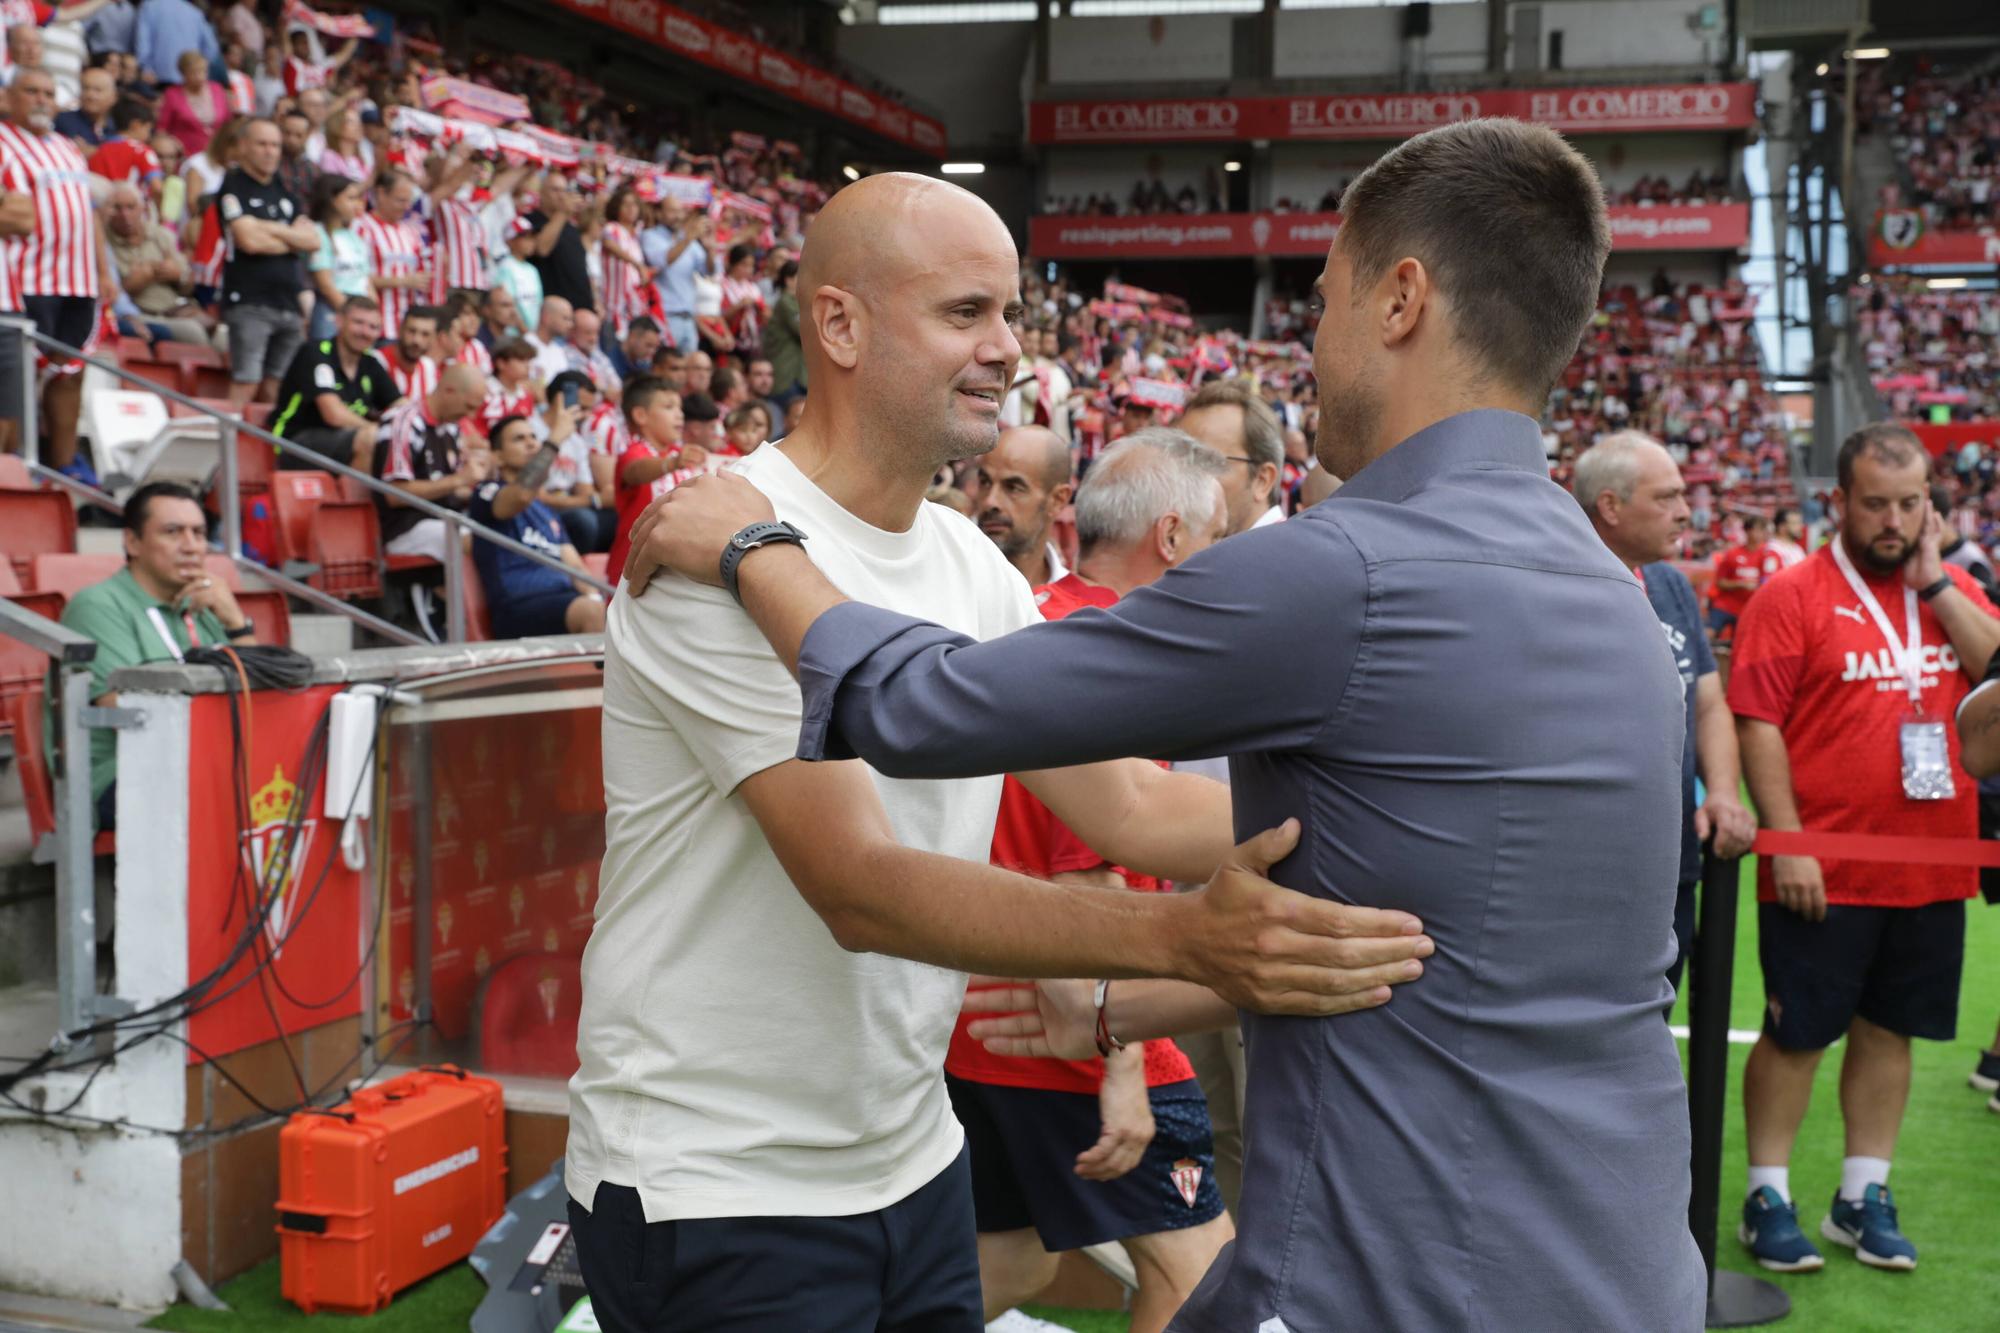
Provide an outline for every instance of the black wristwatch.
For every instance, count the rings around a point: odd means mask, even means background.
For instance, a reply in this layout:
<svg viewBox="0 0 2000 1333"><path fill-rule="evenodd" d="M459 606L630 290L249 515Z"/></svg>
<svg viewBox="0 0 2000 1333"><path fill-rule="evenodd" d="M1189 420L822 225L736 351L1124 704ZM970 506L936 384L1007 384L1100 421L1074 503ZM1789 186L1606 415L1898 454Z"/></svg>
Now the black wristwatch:
<svg viewBox="0 0 2000 1333"><path fill-rule="evenodd" d="M234 629L225 629L225 637L233 641L251 637L255 634L254 623L246 617L245 623L241 626Z"/></svg>
<svg viewBox="0 0 2000 1333"><path fill-rule="evenodd" d="M741 597L738 581L738 569L741 561L748 553L766 545L786 543L803 545L807 535L788 522L760 522L745 527L732 537L721 556L720 571L723 586L740 605Z"/></svg>
<svg viewBox="0 0 2000 1333"><path fill-rule="evenodd" d="M1919 590L1918 594L1920 601L1929 602L1953 586L1953 581L1947 576L1943 576L1934 582Z"/></svg>

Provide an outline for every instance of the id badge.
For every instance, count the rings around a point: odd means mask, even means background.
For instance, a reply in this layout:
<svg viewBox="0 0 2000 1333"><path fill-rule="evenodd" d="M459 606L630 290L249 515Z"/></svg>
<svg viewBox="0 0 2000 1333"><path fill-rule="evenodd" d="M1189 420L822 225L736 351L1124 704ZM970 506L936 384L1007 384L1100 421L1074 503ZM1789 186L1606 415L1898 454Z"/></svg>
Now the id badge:
<svg viewBox="0 0 2000 1333"><path fill-rule="evenodd" d="M1907 798L1914 800L1947 800L1955 797L1955 784L1950 762L1946 723L1913 714L1906 717L1899 729L1903 786Z"/></svg>

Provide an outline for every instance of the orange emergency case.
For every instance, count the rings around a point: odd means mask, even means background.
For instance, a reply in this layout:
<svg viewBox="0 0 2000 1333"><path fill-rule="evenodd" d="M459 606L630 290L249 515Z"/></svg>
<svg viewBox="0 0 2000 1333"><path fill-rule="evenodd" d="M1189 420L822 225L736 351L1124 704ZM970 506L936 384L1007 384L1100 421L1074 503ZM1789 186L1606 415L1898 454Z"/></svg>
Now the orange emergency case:
<svg viewBox="0 0 2000 1333"><path fill-rule="evenodd" d="M304 1311L367 1313L383 1308L403 1288L469 1255L481 1236L504 1213L506 1173L505 1120L501 1085L451 1066L432 1066L362 1089L334 1109L296 1113L280 1134L280 1221L283 1296Z"/></svg>

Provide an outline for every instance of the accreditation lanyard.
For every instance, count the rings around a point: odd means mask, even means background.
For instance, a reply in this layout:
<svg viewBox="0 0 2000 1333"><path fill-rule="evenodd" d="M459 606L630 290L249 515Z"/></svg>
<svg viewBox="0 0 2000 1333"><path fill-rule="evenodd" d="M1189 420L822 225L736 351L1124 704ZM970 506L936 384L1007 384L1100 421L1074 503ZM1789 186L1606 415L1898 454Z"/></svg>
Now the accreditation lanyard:
<svg viewBox="0 0 2000 1333"><path fill-rule="evenodd" d="M1835 561L1848 584L1887 642L1894 667L1904 683L1912 711L1920 715L1923 710L1921 698L1921 626L1916 591L1906 585L1903 590L1907 641L1898 639L1883 608L1871 589L1859 575L1840 540L1830 542Z"/></svg>

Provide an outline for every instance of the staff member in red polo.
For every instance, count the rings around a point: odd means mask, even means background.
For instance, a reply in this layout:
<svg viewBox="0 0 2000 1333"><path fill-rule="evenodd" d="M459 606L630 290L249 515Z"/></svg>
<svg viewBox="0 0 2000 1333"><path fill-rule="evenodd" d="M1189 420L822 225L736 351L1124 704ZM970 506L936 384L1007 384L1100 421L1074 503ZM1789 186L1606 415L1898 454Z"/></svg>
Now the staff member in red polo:
<svg viewBox="0 0 2000 1333"><path fill-rule="evenodd" d="M1837 534L1827 547L1767 582L1747 606L1737 631L1730 704L1737 717L1744 772L1766 829L1909 835L1971 840L1977 837L1976 791L1959 769L1953 715L2000 645L2000 615L1968 574L1939 558L1943 521L1929 506L1927 453L1906 427L1882 422L1850 435L1838 454ZM1847 1147L1840 1185L1820 1232L1874 1268L1913 1269L1917 1249L1901 1232L1887 1180L1912 1076L1910 1039L1953 1040L1964 944L1964 901L1976 892L1974 870L1777 855L1759 861L1759 951L1768 1001L1763 1029L1743 1074L1749 1176L1740 1237L1763 1266L1785 1272L1817 1269L1824 1259L1798 1228L1787 1175L1791 1153L1824 1048L1847 1037L1840 1091Z"/></svg>

